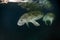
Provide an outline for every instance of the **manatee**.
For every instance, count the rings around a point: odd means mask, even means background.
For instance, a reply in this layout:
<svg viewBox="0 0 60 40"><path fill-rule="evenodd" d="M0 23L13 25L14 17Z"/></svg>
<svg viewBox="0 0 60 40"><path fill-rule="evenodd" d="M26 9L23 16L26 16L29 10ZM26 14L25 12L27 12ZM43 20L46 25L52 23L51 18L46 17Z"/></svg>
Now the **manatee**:
<svg viewBox="0 0 60 40"><path fill-rule="evenodd" d="M17 23L18 26L23 26L26 22L27 26L29 26L28 23L30 22L34 24L36 26L40 26L40 24L35 20L37 20L41 19L44 15L42 12L38 11L30 11L32 12L25 13L20 17Z"/></svg>

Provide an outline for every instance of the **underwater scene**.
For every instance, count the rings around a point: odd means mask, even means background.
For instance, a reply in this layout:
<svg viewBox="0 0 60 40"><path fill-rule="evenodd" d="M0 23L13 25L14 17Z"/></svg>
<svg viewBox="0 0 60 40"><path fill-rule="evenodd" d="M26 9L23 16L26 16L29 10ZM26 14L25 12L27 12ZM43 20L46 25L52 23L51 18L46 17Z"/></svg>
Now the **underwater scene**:
<svg viewBox="0 0 60 40"><path fill-rule="evenodd" d="M59 12L60 8L59 10L59 4L57 0L0 0L0 33L1 37L0 35L0 40L56 40L60 39L60 23L59 25L60 20L60 16Z"/></svg>

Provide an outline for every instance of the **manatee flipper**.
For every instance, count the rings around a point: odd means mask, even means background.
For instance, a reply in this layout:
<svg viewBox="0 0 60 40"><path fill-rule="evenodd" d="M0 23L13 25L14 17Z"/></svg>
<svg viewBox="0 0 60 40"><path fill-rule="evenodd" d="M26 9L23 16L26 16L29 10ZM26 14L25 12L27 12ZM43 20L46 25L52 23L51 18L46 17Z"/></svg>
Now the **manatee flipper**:
<svg viewBox="0 0 60 40"><path fill-rule="evenodd" d="M29 27L28 21L27 23L26 21L26 25Z"/></svg>
<svg viewBox="0 0 60 40"><path fill-rule="evenodd" d="M39 23L35 21L30 21L36 26L40 26L40 24Z"/></svg>

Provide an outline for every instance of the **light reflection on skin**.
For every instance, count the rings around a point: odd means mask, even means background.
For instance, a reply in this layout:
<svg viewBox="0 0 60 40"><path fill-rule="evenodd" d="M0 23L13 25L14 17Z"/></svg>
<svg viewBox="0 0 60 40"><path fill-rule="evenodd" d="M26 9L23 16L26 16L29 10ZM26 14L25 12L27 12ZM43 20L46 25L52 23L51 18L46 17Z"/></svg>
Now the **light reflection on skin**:
<svg viewBox="0 0 60 40"><path fill-rule="evenodd" d="M0 0L1 2L0 3L6 3L7 4L9 2L28 2L28 0Z"/></svg>

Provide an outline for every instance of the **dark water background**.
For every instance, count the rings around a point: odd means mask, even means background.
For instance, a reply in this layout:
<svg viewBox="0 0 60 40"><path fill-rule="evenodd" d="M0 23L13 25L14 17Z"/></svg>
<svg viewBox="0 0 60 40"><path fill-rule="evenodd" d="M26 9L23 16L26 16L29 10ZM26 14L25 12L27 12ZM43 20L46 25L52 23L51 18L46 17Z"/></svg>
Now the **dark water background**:
<svg viewBox="0 0 60 40"><path fill-rule="evenodd" d="M20 26L16 26L18 25L16 24L20 16L26 12L27 12L26 9L24 9L19 6L15 3L1 4L0 5L0 40L56 40L60 39L60 24L59 26L60 18L59 20L60 16L59 12L60 8L59 10L59 4L57 0L51 0L51 2L52 2L54 7L53 11L56 16L55 20L51 26L46 26L43 22L42 20L38 21L39 23L40 21L41 26L40 27L36 27L32 24L30 22L30 27L29 29L26 25L19 27Z"/></svg>

